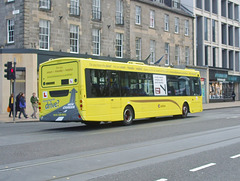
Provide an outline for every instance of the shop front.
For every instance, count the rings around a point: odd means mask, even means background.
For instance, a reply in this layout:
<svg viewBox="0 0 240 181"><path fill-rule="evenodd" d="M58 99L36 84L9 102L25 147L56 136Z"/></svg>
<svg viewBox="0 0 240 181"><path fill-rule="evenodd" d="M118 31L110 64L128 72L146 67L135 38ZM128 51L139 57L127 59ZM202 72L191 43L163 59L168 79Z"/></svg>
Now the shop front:
<svg viewBox="0 0 240 181"><path fill-rule="evenodd" d="M240 77L238 76L230 75L229 76L228 71L220 70L211 70L210 68L209 73L209 102L222 102L233 101L232 96L233 92L236 92L236 88L237 90L238 88Z"/></svg>

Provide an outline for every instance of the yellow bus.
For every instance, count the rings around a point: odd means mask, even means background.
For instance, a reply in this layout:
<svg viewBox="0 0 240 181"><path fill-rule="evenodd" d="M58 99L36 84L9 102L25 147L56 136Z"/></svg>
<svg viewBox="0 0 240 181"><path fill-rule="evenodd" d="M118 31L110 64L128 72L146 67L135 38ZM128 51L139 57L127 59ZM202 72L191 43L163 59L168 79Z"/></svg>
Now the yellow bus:
<svg viewBox="0 0 240 181"><path fill-rule="evenodd" d="M167 67L152 66L137 62L130 62L126 63L100 60L77 58L60 58L50 60L41 64L39 70L39 99L40 121L71 122L82 122L86 124L98 124L102 122L122 121L124 125L130 125L134 119L138 119L176 115L180 115L187 118L188 113L202 112L202 102L200 78L200 72L190 69L178 69Z"/></svg>

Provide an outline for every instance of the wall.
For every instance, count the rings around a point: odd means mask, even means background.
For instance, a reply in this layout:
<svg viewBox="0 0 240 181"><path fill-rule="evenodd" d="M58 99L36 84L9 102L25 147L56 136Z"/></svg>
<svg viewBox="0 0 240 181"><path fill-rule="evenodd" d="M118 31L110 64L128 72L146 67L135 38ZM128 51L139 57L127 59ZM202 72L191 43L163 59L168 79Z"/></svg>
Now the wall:
<svg viewBox="0 0 240 181"><path fill-rule="evenodd" d="M32 111L30 100L31 97L33 92L37 92L37 55L35 54L0 54L0 66L4 68L4 64L8 61L14 61L14 58L16 58L16 67L25 67L26 73L26 89L25 87L26 92L25 93L27 106L26 111L27 115L31 115ZM6 109L8 105L10 93L10 81L5 78L2 76L0 79L0 114L2 113L6 113ZM4 75L4 70L0 68L0 75ZM15 93L18 94L18 93L19 92Z"/></svg>
<svg viewBox="0 0 240 181"><path fill-rule="evenodd" d="M18 0L13 2L9 2L9 3L5 0L1 0L0 3L0 48L23 48L23 41L24 43L23 36L24 33L23 30L24 22L23 24L24 19L23 14L24 5L23 4L23 0ZM14 21L14 43L7 43L7 20L10 20L8 19L13 19Z"/></svg>

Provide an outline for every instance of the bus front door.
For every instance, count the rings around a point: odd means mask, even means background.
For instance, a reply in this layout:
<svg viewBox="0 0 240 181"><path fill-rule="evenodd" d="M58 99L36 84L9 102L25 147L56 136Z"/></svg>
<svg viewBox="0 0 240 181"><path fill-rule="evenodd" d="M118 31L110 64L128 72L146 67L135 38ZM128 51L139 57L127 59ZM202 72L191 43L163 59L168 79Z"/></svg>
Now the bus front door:
<svg viewBox="0 0 240 181"><path fill-rule="evenodd" d="M122 112L121 107L122 107L120 95L120 76L118 71L111 71L110 74L110 104L111 114L111 118L113 121L116 120L122 120Z"/></svg>

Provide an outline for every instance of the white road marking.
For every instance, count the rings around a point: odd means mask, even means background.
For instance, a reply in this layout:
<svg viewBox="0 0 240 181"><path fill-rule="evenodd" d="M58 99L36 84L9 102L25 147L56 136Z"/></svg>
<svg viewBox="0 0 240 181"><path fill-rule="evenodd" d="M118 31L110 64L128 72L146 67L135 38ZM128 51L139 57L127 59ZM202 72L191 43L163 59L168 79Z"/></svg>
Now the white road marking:
<svg viewBox="0 0 240 181"><path fill-rule="evenodd" d="M193 169L192 169L188 171L194 172L207 168L213 166L217 164L215 163L209 163L211 164L207 164Z"/></svg>
<svg viewBox="0 0 240 181"><path fill-rule="evenodd" d="M169 179L162 178L158 180L155 181L167 181Z"/></svg>
<svg viewBox="0 0 240 181"><path fill-rule="evenodd" d="M230 158L234 159L240 157L240 154L236 155L231 157Z"/></svg>

